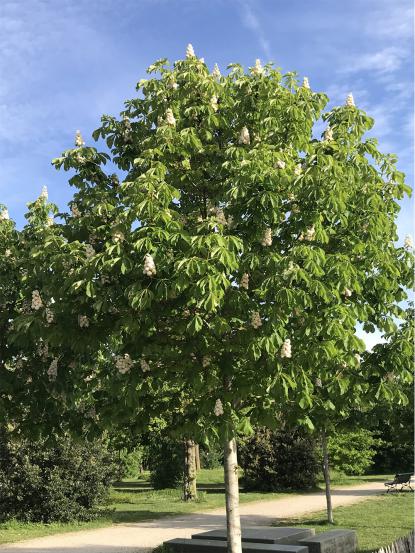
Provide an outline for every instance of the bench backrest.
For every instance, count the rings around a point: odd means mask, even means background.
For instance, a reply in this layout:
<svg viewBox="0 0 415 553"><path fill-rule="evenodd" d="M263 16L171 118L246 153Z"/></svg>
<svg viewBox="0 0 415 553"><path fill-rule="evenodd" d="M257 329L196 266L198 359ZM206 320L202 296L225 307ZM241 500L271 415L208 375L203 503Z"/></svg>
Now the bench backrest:
<svg viewBox="0 0 415 553"><path fill-rule="evenodd" d="M405 483L409 481L413 475L412 473L400 473L402 474L397 474L395 475L395 479L396 483Z"/></svg>

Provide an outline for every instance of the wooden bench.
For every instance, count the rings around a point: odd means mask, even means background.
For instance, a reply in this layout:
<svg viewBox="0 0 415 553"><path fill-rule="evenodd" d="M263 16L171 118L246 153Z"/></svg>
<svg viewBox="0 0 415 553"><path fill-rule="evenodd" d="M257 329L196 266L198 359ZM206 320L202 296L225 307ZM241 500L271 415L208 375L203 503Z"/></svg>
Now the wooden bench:
<svg viewBox="0 0 415 553"><path fill-rule="evenodd" d="M387 488L387 493L394 490L397 491L402 491L407 486L409 490L414 491L411 485L411 479L414 473L401 473L395 475L394 480L383 483ZM398 485L400 487L398 490Z"/></svg>
<svg viewBox="0 0 415 553"><path fill-rule="evenodd" d="M355 530L335 530L324 532L312 537L299 540L298 544L304 545L308 547L310 553L355 553L357 550L357 535Z"/></svg>
<svg viewBox="0 0 415 553"><path fill-rule="evenodd" d="M257 526L242 529L242 542L278 544L296 545L299 540L308 537L312 537L315 533L314 529L307 528L285 527L277 527ZM227 532L225 528L221 528L191 535L192 539L215 540L226 541L227 537Z"/></svg>
<svg viewBox="0 0 415 553"><path fill-rule="evenodd" d="M176 553L227 553L228 550L227 541L217 540L195 539L172 539L163 543L170 549ZM307 546L299 545L298 546L267 543L258 543L242 542L242 549L243 553L309 553Z"/></svg>

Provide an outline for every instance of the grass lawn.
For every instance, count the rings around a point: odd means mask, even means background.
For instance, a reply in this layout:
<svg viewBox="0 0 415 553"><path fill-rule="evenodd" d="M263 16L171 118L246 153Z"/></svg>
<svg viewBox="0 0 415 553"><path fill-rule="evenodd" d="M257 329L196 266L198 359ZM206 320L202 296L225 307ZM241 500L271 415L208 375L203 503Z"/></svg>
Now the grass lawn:
<svg viewBox="0 0 415 553"><path fill-rule="evenodd" d="M375 498L353 505L334 508L335 526L331 525L326 522L324 511L316 513L296 519L289 519L277 522L279 526L293 526L297 525L314 527L317 533L333 529L349 528L357 530L359 549L362 553L368 553L390 544L398 537L407 535L413 528L414 510L414 495L410 492L404 492L390 494Z"/></svg>
<svg viewBox="0 0 415 553"><path fill-rule="evenodd" d="M111 515L92 522L73 524L31 524L16 522L0 523L0 543L8 543L52 534L106 526L115 523L134 522L210 509L224 506L223 469L202 469L198 475L199 500L188 504L181 501L181 489L153 490L148 482L148 474L144 474L138 479L128 479L115 485L111 490L109 507L113 510ZM386 481L391 475L381 475L357 477L349 477L333 474L333 486L358 484L368 481ZM287 493L269 493L247 492L241 491L240 497L241 503L253 501L283 497ZM321 482L318 487L323 487Z"/></svg>

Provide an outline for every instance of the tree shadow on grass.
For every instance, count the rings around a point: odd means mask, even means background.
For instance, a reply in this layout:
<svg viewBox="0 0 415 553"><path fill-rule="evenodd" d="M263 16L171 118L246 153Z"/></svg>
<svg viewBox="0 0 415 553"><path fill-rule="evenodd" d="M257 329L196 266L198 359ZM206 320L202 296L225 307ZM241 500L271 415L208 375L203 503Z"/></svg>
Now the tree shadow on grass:
<svg viewBox="0 0 415 553"><path fill-rule="evenodd" d="M158 519L158 518L179 516L177 512L163 511L157 512L146 510L119 510L111 513L111 519L113 523L118 524L139 523Z"/></svg>

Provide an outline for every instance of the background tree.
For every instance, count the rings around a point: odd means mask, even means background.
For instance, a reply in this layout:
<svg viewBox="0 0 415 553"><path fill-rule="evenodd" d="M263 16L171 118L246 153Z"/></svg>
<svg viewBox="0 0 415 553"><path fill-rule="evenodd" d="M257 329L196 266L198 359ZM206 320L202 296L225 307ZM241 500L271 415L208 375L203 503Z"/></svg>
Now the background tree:
<svg viewBox="0 0 415 553"><path fill-rule="evenodd" d="M409 190L395 164L396 158L378 152L374 138L364 138L374 121L354 105L353 99L323 115L328 124L321 141L313 137L313 124L319 120L328 98L311 90L307 79L300 86L294 73L283 75L269 64L263 68L259 59L247 74L239 64L232 64L226 77L216 67L211 73L189 44L185 58L170 68L163 59L148 68L160 76L139 82L137 96L126 103L120 119L105 115L93 138L104 138L110 155L85 146L79 132L75 148L54 161L56 167L75 171L69 182L77 188L70 214L64 214L64 224L54 227L40 248L34 246L28 263L36 266L24 282L25 298L38 289L43 307L18 318L15 329L48 342L55 394L73 399L82 389L95 360L105 359L98 367L99 393L94 399L96 416L102 426L134 420L139 428L146 427L161 405L153 402L156 390L182 383L193 393L187 408L190 424L197 425L199 420L223 442L229 552L241 553L241 542L238 501L237 433L250 434L253 424L272 424L282 405L293 395L303 409L302 422L312 425L307 409L312 406L314 368L344 362L341 382L360 364L356 356L365 346L354 334L358 321L385 330L399 310L396 303L404 298L411 271L403 251L395 247L397 202ZM54 325L44 325L44 308L53 300ZM120 176L106 174L104 164L111 159Z"/></svg>

